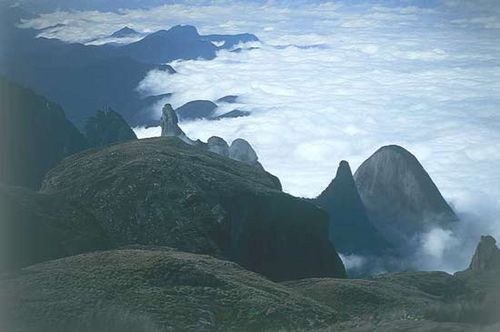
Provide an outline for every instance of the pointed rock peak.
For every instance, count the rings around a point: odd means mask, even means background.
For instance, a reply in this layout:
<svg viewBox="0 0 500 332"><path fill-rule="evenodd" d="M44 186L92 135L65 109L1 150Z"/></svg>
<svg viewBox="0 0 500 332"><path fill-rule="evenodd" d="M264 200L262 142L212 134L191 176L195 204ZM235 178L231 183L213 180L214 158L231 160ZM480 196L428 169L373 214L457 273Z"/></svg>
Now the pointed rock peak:
<svg viewBox="0 0 500 332"><path fill-rule="evenodd" d="M178 119L176 113L170 104L165 104L162 110L162 115L160 120L161 130L161 136L176 136L184 135L183 131L182 131L178 125Z"/></svg>
<svg viewBox="0 0 500 332"><path fill-rule="evenodd" d="M315 200L317 204L328 212L330 218L329 238L338 250L343 253L352 254L372 255L382 252L390 246L388 244L370 222L360 197L348 162L344 160L339 163L335 177L324 191Z"/></svg>
<svg viewBox="0 0 500 332"><path fill-rule="evenodd" d="M489 236L481 236L481 239L477 247L471 262L469 269L475 272L481 272L498 269L500 268L500 251L496 245L496 241L493 237L488 235Z"/></svg>
<svg viewBox="0 0 500 332"><path fill-rule="evenodd" d="M113 37L119 37L117 38L124 37L138 34L138 32L131 28L127 26L126 26L121 29L115 32L110 36Z"/></svg>
<svg viewBox="0 0 500 332"><path fill-rule="evenodd" d="M352 174L350 166L348 162L344 160L342 160L339 164L336 175L336 179L338 177L347 177L352 178Z"/></svg>

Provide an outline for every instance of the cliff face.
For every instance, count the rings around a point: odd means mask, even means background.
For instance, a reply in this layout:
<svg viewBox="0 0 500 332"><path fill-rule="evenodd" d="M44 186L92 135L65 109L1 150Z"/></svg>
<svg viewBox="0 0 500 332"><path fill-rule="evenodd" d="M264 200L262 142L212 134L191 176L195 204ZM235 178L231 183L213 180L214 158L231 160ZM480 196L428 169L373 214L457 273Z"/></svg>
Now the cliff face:
<svg viewBox="0 0 500 332"><path fill-rule="evenodd" d="M98 151L89 151L66 159L48 174L42 189L44 193L63 193L69 199L78 201L89 209L115 245L135 244L165 245L189 252L210 254L231 259L252 270L277 280L315 276L345 276L344 267L333 247L328 240L328 224L327 215L313 205L302 200L282 193L278 179L263 170L209 152L197 147L186 144L176 138L157 138L114 145Z"/></svg>
<svg viewBox="0 0 500 332"><path fill-rule="evenodd" d="M64 157L82 150L86 147L86 142L84 137L66 118L63 110L57 104L53 103L29 90L0 77L0 182L13 185L23 186L35 189L39 187L42 179L46 172Z"/></svg>
<svg viewBox="0 0 500 332"><path fill-rule="evenodd" d="M404 244L410 238L419 232L425 231L435 226L446 227L458 219L451 208L444 199L426 171L414 156L402 147L392 145L383 147L377 151L359 167L354 176L359 193L372 223L387 238L391 238L399 244Z"/></svg>
<svg viewBox="0 0 500 332"><path fill-rule="evenodd" d="M380 253L389 248L389 244L387 242L375 228L371 223L367 215L354 181L349 164L343 160L339 165L335 178L323 192L315 199L315 203L327 211L330 219L330 227L329 229L330 239L342 254L350 254L375 255Z"/></svg>

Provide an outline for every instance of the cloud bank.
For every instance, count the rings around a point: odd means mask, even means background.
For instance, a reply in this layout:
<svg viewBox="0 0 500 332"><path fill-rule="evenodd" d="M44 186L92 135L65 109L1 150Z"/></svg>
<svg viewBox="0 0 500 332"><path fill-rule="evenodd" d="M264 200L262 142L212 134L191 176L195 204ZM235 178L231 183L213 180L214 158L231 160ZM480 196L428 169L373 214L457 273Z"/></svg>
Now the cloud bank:
<svg viewBox="0 0 500 332"><path fill-rule="evenodd" d="M354 170L379 147L388 144L400 144L415 154L463 220L452 231L436 229L415 239L421 245L415 260L420 268L454 271L465 267L481 234L488 233L500 238L500 26L500 11L497 1L428 1L428 7L417 6L419 2L409 1L402 7L388 0L377 4L358 2L353 6L343 2L318 3L313 2L297 7L270 2L260 3L235 2L194 6L179 4L162 6L146 10L123 10L111 13L93 12L56 12L25 23L26 27L47 28L41 35L72 41L86 42L104 37L125 25L144 33L181 23L197 25L202 33L254 32L264 42L254 45L259 48L236 53L221 51L213 61L184 61L171 63L178 73L174 75L151 71L138 88L145 95L173 93L169 101L176 107L195 99L215 100L226 95L239 95L239 103L235 108L252 112L250 117L217 121L200 121L181 123L182 128L190 137L205 140L215 134L229 141L239 137L249 140L255 148L265 168L280 178L286 191L299 196L315 197L333 178L339 161L345 158ZM159 128L137 128L138 137L159 136ZM361 264L364 260L352 256L353 265ZM62 28L49 28L59 23L64 24Z"/></svg>

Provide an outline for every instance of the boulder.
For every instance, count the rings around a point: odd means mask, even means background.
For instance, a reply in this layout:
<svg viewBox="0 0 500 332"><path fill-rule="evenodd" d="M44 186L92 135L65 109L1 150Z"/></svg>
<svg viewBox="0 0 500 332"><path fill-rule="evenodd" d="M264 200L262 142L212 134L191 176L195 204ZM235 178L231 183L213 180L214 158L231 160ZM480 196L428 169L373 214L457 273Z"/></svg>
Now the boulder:
<svg viewBox="0 0 500 332"><path fill-rule="evenodd" d="M222 156L227 157L229 156L229 146L225 140L221 138L216 136L213 136L208 139L207 143L207 147L208 151L213 152Z"/></svg>
<svg viewBox="0 0 500 332"><path fill-rule="evenodd" d="M258 157L255 151L249 143L243 139L239 138L234 140L231 145L229 149L229 157L232 159L255 166L256 165L260 165L258 161Z"/></svg>

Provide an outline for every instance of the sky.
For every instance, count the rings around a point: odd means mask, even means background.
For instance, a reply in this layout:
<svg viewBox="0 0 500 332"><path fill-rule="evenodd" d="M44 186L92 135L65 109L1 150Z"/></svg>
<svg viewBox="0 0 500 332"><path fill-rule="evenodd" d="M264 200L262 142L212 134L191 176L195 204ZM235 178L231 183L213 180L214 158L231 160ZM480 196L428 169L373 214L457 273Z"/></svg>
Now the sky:
<svg viewBox="0 0 500 332"><path fill-rule="evenodd" d="M441 1L349 1L329 2L307 1L298 2L275 1L178 1L158 6L158 2L143 3L143 8L117 9L108 12L65 10L45 14L22 25L43 29L42 35L73 42L96 43L126 25L144 34L179 24L194 24L202 34L251 32L258 36L262 42L245 45L243 53L220 51L214 60L178 61L171 63L178 74L151 71L137 88L143 95L174 93L169 101L176 107L195 99L215 100L226 95L239 95L238 105L222 105L220 112L236 108L252 112L245 118L180 123L190 138L205 140L216 134L230 141L239 137L247 139L255 148L264 167L279 177L286 191L297 196L314 197L326 187L333 177L340 160L348 160L353 171L380 146L394 143L405 147L417 157L462 219L460 226L451 231L436 229L422 235L421 268L454 271L465 267L481 234L491 234L500 239L500 1L446 0ZM140 138L159 135L159 128L135 128Z"/></svg>

